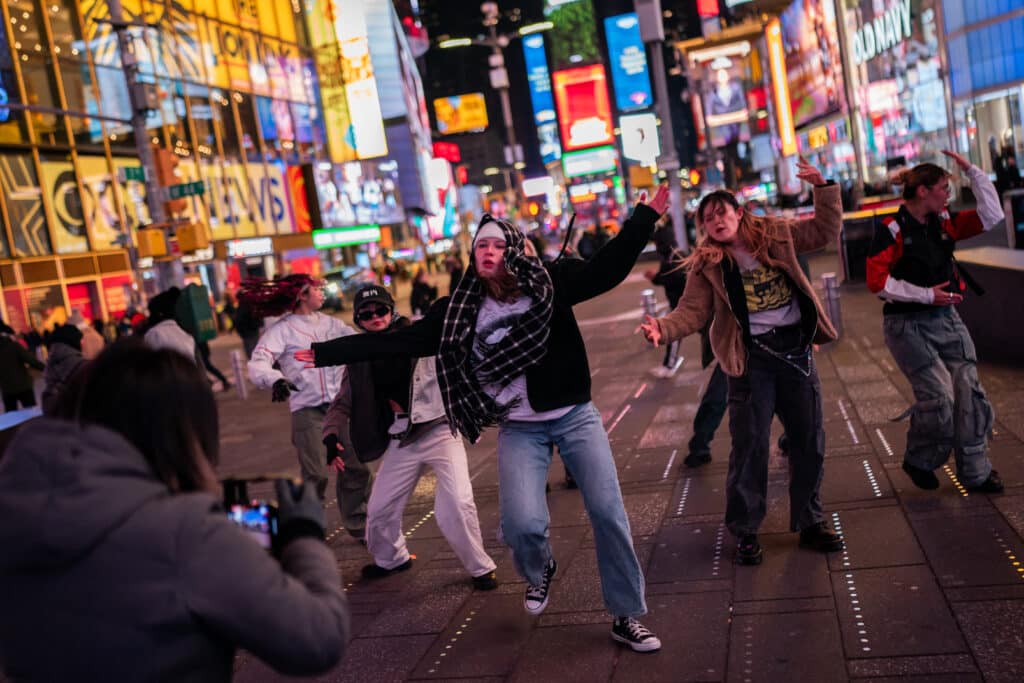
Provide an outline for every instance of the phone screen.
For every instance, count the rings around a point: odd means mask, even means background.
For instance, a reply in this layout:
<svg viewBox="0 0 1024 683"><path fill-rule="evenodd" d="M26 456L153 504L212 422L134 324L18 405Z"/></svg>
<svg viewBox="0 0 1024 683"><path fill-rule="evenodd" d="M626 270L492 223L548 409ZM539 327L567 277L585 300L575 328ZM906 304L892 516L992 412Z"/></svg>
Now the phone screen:
<svg viewBox="0 0 1024 683"><path fill-rule="evenodd" d="M265 503L255 502L249 505L238 504L230 506L228 513L228 517L248 533L264 548L270 550L272 543L273 527L276 523L276 518L272 515L270 506Z"/></svg>

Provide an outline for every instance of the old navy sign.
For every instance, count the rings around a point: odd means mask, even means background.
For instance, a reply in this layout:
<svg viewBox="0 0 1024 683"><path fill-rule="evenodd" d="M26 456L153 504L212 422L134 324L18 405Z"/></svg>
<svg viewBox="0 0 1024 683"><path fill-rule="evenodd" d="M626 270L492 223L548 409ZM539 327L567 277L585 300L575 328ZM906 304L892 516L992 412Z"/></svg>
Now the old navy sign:
<svg viewBox="0 0 1024 683"><path fill-rule="evenodd" d="M900 44L912 36L911 10L911 0L900 0L882 14L866 22L853 34L853 60L855 65L859 65Z"/></svg>

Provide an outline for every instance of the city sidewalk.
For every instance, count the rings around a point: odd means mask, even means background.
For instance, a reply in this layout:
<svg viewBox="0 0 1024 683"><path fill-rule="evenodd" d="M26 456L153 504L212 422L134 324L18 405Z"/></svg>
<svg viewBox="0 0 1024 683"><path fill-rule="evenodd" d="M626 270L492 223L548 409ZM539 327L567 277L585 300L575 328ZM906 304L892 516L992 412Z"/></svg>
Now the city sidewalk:
<svg viewBox="0 0 1024 683"><path fill-rule="evenodd" d="M907 423L890 422L912 401L909 386L894 366L882 340L881 304L860 285L842 288L845 337L817 353L828 442L823 498L828 518L846 538L845 551L827 556L800 549L788 528L787 463L773 454L769 490L769 514L761 531L766 560L758 568L734 565L734 541L723 527L725 475L729 449L727 424L718 431L711 464L696 471L680 467L706 373L698 367L699 349L695 337L684 341L685 365L673 379L654 379L648 372L662 357L633 334L640 315L640 292L648 286L637 269L627 282L604 297L576 308L588 344L594 398L610 433L637 552L646 571L649 614L644 621L663 639L663 651L646 656L628 652L612 643L600 591L592 536L578 491L564 489L560 465L550 468L551 539L559 564L549 607L541 617L529 617L521 607L525 584L516 576L509 553L497 540L498 496L493 431L470 450L470 465L485 544L498 564L499 590L474 593L465 573L438 531L432 512L433 476L425 476L406 509L405 530L416 561L411 571L372 583L359 579L359 568L371 558L342 532L333 505L328 511L328 542L336 552L351 605L354 637L343 662L322 681L789 681L895 680L911 676L930 681L1015 681L1024 666L1024 569L1024 370L980 364L980 374L997 413L991 454L1008 487L1003 495L978 495L961 490L951 465L940 472L941 489L929 493L915 489L900 468ZM232 391L220 394L223 451L220 473L297 472L285 406L271 403L267 392L253 391L244 403ZM287 681L244 652L236 662L236 681ZM834 255L813 260L814 275L837 269ZM219 364L238 338L224 338L216 346Z"/></svg>

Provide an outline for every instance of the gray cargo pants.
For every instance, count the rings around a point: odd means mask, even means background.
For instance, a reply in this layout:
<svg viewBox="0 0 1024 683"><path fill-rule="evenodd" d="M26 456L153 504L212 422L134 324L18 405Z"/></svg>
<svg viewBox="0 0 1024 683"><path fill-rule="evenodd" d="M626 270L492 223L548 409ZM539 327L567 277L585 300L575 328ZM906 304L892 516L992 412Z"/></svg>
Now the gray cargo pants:
<svg viewBox="0 0 1024 683"><path fill-rule="evenodd" d="M349 534L357 538L363 538L365 534L367 507L373 481L373 473L366 464L359 461L351 444L347 430L339 436L344 450L342 456L346 471L337 473L335 490L342 524ZM325 499L329 479L326 463L326 452L322 436L323 421L329 404L314 407L302 408L292 413L292 443L296 448L303 479L314 483L321 500Z"/></svg>
<svg viewBox="0 0 1024 683"><path fill-rule="evenodd" d="M911 408L905 460L909 465L929 471L939 468L949 459L950 450L954 452L958 478L966 487L984 483L993 468L987 456L987 437L993 424L993 411L979 380L976 366L977 358L973 342L956 309L950 306L917 312L886 315L884 319L885 341L900 369L911 383L916 402Z"/></svg>

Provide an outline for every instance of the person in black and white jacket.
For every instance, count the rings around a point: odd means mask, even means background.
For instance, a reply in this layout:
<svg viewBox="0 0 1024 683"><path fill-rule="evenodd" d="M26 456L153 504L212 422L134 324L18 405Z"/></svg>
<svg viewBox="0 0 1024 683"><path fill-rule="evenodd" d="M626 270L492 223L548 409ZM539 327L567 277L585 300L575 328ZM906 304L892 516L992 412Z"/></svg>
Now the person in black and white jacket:
<svg viewBox="0 0 1024 683"><path fill-rule="evenodd" d="M571 307L612 289L627 276L668 204L668 190L663 185L649 204L639 203L618 235L586 262L571 258L542 265L537 257L528 255L520 230L485 214L474 237L472 261L452 295L436 302L421 321L387 335L349 337L315 344L295 357L317 368L404 355L418 357L437 355L437 372L450 428L476 443L483 429L498 425L498 459L502 535L512 549L517 571L529 582L523 605L530 614L539 614L546 608L557 567L548 538L549 514L544 491L554 444L579 485L593 530L605 605L614 618L611 637L637 651L660 650L660 640L636 619L647 612L644 577L635 553L608 437L590 394L591 384L586 349Z"/></svg>

